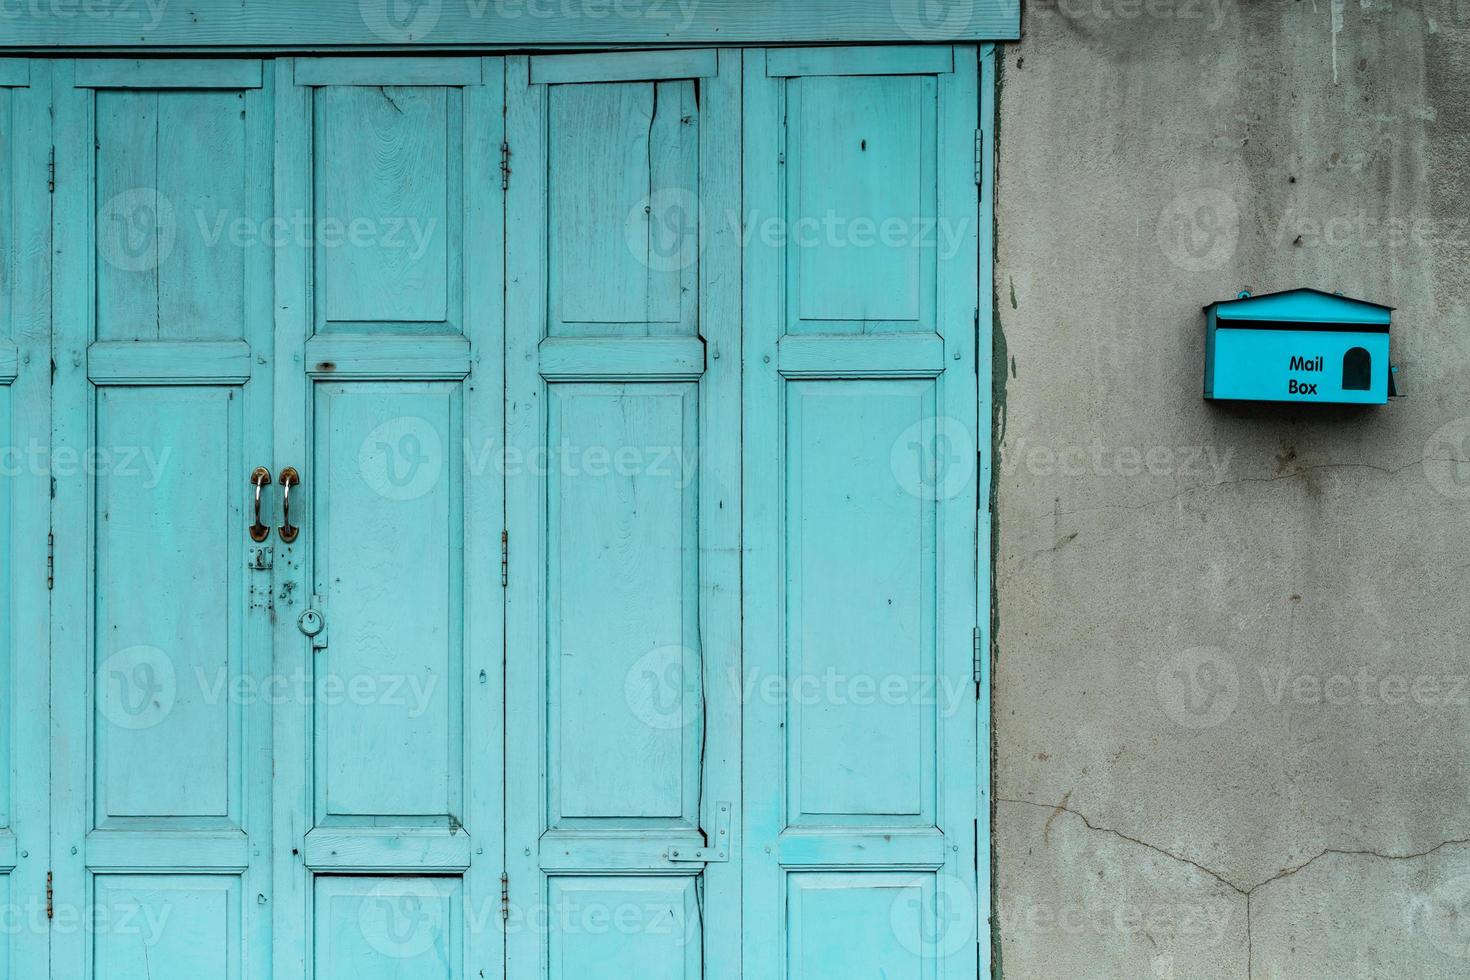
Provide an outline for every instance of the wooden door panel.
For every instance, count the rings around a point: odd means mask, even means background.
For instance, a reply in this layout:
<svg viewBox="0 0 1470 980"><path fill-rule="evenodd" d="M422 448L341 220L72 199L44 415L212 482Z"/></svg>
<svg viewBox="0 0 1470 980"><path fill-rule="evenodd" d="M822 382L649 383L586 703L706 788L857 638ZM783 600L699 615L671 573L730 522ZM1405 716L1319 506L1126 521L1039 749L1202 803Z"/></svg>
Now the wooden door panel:
<svg viewBox="0 0 1470 980"><path fill-rule="evenodd" d="M731 52L648 52L511 59L507 92L511 159L507 383L507 509L509 530L507 832L509 895L508 973L512 976L739 976L738 870L730 842L738 828L738 375L737 212L738 60Z"/></svg>
<svg viewBox="0 0 1470 980"><path fill-rule="evenodd" d="M79 937L53 933L53 977L122 977L150 971L154 977L244 976L268 959L268 919L256 896L268 893L265 859L270 840L270 705L259 693L270 672L270 550L250 540L252 467L270 463L271 255L249 231L266 227L274 210L269 164L272 128L259 62L203 63L55 62L57 185L54 208L58 244L53 443L87 448L86 464L54 473L58 575L52 638L54 726L63 736L53 742L53 859L57 903L112 922L142 922L140 929L96 929Z"/></svg>
<svg viewBox="0 0 1470 980"><path fill-rule="evenodd" d="M275 964L278 977L496 977L503 971L500 895L502 845L502 476L495 459L501 444L502 211L499 186L503 69L499 59L285 59L279 65L277 172L284 213L301 214L310 236L279 250L277 346L288 353L277 377L276 425L283 464L298 467L303 483L291 506L301 537L280 547L277 663L310 679L312 702L278 712L277 827Z"/></svg>
<svg viewBox="0 0 1470 980"><path fill-rule="evenodd" d="M342 693L318 699L316 723L317 826L352 821L448 826L463 810L463 689L464 663L463 492L461 456L463 405L458 382L362 382L316 384L315 388L316 586L323 610L330 610L328 643L315 659L318 688Z"/></svg>
<svg viewBox="0 0 1470 980"><path fill-rule="evenodd" d="M96 631L106 641L96 650L97 711L94 736L95 830L206 827L244 831L244 707L231 694L236 679L248 676L240 604L246 570L242 476L251 470L244 457L242 398L235 387L118 387L100 387L96 393L96 431L99 445L127 448L138 462L98 472L94 485Z"/></svg>
<svg viewBox="0 0 1470 980"><path fill-rule="evenodd" d="M250 197L266 189L249 187L251 157L262 149L249 146L252 130L245 106L247 90L98 89L95 94L97 232L96 340L243 339L246 335L246 263L256 229L243 233L237 222L251 217Z"/></svg>
<svg viewBox="0 0 1470 980"><path fill-rule="evenodd" d="M463 216L464 100L461 88L446 86L390 86L326 85L313 89L315 207L313 243L317 312L316 331L367 330L458 332L463 331Z"/></svg>
<svg viewBox="0 0 1470 980"><path fill-rule="evenodd" d="M556 137L548 142L547 172L555 177L547 183L548 331L550 336L694 334L697 308L696 268L686 251L693 247L687 233L697 220L699 123L694 80L549 85L546 97L547 128Z"/></svg>
<svg viewBox="0 0 1470 980"><path fill-rule="evenodd" d="M978 968L976 705L978 449L977 250L979 207L972 154L979 114L977 54L972 48L750 51L746 63L745 194L750 214L782 216L768 235L751 235L745 254L747 380L744 407L746 673L756 696L745 701L745 969L749 975L802 978L867 973L915 979L974 977Z"/></svg>
<svg viewBox="0 0 1470 980"><path fill-rule="evenodd" d="M464 976L464 936L466 927L476 928L476 919L466 915L461 880L452 878L321 877L316 880L314 916L315 975L323 977L353 977L362 980L461 980Z"/></svg>
<svg viewBox="0 0 1470 980"><path fill-rule="evenodd" d="M887 331L935 331L935 286L939 252L925 241L934 231L937 185L935 177L936 75L891 75L887 76L814 76L788 80L787 159L784 171L785 220L795 247L787 249L786 333L871 333Z"/></svg>
<svg viewBox="0 0 1470 980"><path fill-rule="evenodd" d="M101 980L127 980L141 976L175 980L192 980L206 977L221 980L240 980L243 976L241 921L241 879L237 876L175 874L159 875L112 874L97 878L96 905L117 927L100 930L94 955L94 976Z"/></svg>
<svg viewBox="0 0 1470 980"><path fill-rule="evenodd" d="M703 739L698 678L698 485L683 464L694 459L698 449L697 387L692 384L584 384L549 385L547 445L561 448L555 465L548 468L548 649L549 821L552 828L630 829L657 823L694 830L698 825L699 754ZM640 761L633 769L608 765L614 758Z"/></svg>
<svg viewBox="0 0 1470 980"><path fill-rule="evenodd" d="M792 381L786 390L786 591L785 666L790 678L831 679L820 695L789 697L786 719L790 754L787 775L787 826L935 827L935 717L920 689L935 675L935 503L904 492L893 472L890 452L904 434L934 415L934 381L918 380Z"/></svg>

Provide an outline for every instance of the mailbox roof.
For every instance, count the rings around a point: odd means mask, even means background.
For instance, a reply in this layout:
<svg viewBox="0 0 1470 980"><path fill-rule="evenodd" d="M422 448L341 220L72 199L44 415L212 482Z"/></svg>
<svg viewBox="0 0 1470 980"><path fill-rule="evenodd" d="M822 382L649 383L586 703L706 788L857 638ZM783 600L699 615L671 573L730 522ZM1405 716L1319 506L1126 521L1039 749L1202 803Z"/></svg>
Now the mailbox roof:
<svg viewBox="0 0 1470 980"><path fill-rule="evenodd" d="M1214 311L1218 319L1289 322L1327 322L1343 324L1385 325L1390 322L1391 307L1311 288L1300 288L1218 302L1204 308Z"/></svg>

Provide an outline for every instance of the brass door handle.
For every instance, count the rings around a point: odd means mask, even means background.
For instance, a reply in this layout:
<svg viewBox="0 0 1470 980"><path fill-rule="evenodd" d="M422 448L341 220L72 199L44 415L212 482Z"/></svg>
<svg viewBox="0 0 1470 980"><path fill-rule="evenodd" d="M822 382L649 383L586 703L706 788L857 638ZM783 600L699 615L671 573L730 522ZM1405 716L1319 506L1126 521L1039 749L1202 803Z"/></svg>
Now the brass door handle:
<svg viewBox="0 0 1470 980"><path fill-rule="evenodd" d="M289 544L295 541L299 535L300 528L292 525L290 519L289 504L291 487L300 485L300 477L298 471L293 467L287 467L281 471L279 482L283 489L283 523L279 530L280 541Z"/></svg>
<svg viewBox="0 0 1470 980"><path fill-rule="evenodd" d="M268 540L271 528L261 521L261 500L263 487L269 484L272 479L270 471L264 467L257 467L252 473L250 480L255 489L254 498L254 522L249 529L250 536L253 541L259 543Z"/></svg>

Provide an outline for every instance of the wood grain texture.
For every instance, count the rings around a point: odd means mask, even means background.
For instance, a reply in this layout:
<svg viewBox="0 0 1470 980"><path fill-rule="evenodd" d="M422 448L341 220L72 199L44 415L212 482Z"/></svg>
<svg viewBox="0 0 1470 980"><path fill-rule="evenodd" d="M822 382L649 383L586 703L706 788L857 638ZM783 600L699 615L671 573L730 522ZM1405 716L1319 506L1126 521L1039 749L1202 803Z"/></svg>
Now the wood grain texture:
<svg viewBox="0 0 1470 980"><path fill-rule="evenodd" d="M382 58L295 58L294 81L298 86L468 86L482 83L482 59L449 57L419 58L401 57Z"/></svg>
<svg viewBox="0 0 1470 980"><path fill-rule="evenodd" d="M335 86L315 90L318 210L315 240L317 277L323 323L373 323L388 331L400 324L443 324L451 318L452 288L458 285L458 233L461 216L453 212L461 196L451 177L459 172L460 92L436 86L355 87Z"/></svg>
<svg viewBox="0 0 1470 980"><path fill-rule="evenodd" d="M134 60L126 59L82 60L77 62L74 83L77 87L154 90L167 89L255 89L262 86L262 63L258 60L205 59Z"/></svg>
<svg viewBox="0 0 1470 980"><path fill-rule="evenodd" d="M667 80L710 77L718 73L717 54L713 49L601 53L535 56L530 59L531 84L557 84L651 80Z"/></svg>
<svg viewBox="0 0 1470 980"><path fill-rule="evenodd" d="M942 74L954 69L952 49L942 46L914 46L890 46L872 49L830 48L776 48L767 52L766 72L769 77L792 77L822 75L850 77L865 75Z"/></svg>
<svg viewBox="0 0 1470 980"><path fill-rule="evenodd" d="M646 2L627 5L623 15L612 15L609 7L587 8L587 15L572 17L529 16L526 5L424 5L404 18L389 0L319 0L310 4L279 0L245 5L227 0L203 0L186 6L167 4L155 8L134 8L134 16L92 17L28 15L9 20L1 48L177 48L192 50L271 48L308 52L345 48L422 50L425 46L495 48L594 45L732 45L1005 40L1019 37L1020 4L997 0L929 7L921 0L809 0L800 4L779 0L702 0L698 5Z"/></svg>

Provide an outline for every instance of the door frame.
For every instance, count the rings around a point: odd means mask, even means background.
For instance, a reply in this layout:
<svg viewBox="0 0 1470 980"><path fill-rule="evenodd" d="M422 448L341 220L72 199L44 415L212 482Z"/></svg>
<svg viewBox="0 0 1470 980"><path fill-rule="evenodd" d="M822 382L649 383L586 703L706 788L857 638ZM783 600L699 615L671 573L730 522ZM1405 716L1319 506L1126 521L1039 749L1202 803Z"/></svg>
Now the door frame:
<svg viewBox="0 0 1470 980"><path fill-rule="evenodd" d="M8 935L0 937L0 972L13 967L15 977L47 975L51 942L43 911L50 865L50 721L51 540L52 524L49 475L56 460L51 431L52 261L51 198L47 195L51 80L47 63L20 59L0 63L0 98L7 100L6 118L20 138L8 139L2 150L9 153L9 226L0 237L7 241L2 288L9 288L9 332L0 332L0 389L9 405L0 411L0 445L4 445L0 495L0 536L9 547L0 571L0 652L9 682L0 693L0 724L8 729L0 740L0 778L8 789L8 817L0 831L0 876L9 886L0 890ZM32 446L49 450L39 457L32 453Z"/></svg>

